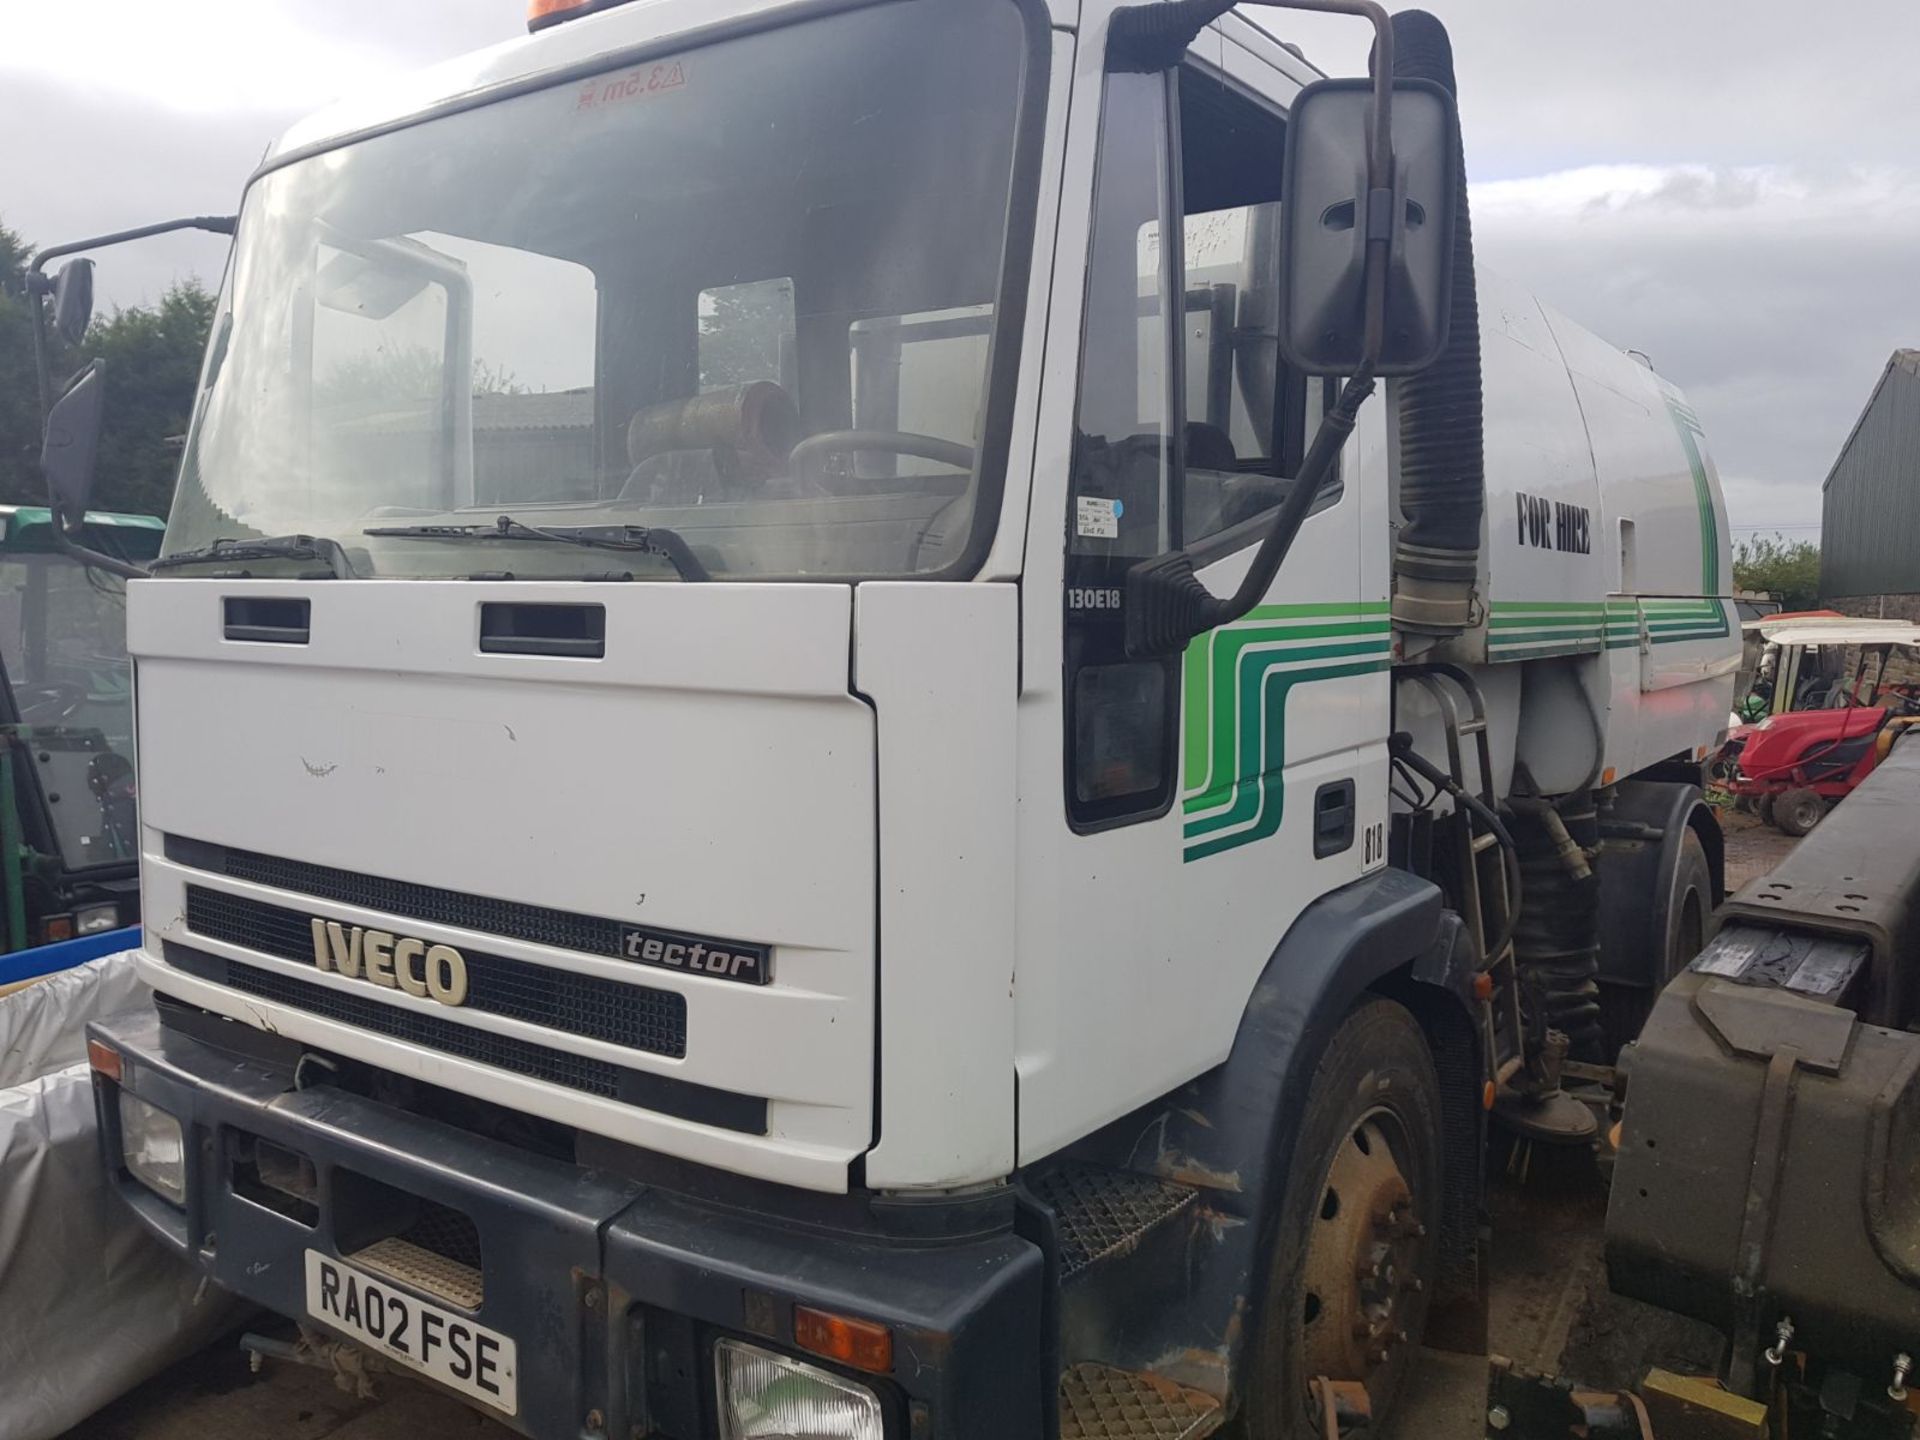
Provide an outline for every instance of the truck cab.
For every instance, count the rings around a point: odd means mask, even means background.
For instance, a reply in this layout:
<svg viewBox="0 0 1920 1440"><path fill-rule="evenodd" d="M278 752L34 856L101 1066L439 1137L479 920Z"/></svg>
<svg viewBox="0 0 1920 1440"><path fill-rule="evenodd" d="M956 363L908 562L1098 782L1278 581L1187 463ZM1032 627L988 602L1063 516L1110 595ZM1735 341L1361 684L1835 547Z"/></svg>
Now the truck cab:
<svg viewBox="0 0 1920 1440"><path fill-rule="evenodd" d="M105 1159L129 1205L209 1275L310 1328L309 1346L366 1345L532 1435L1199 1436L1238 1414L1261 1436L1314 1435L1320 1397L1388 1408L1436 1298L1472 1291L1483 1094L1549 1092L1518 978L1504 798L1593 794L1716 738L1728 706L1716 481L1652 375L1594 341L1590 363L1640 430L1596 462L1548 315L1522 312L1511 361L1552 408L1520 441L1536 463L1432 486L1402 464L1409 379L1366 408L1377 359L1290 361L1284 158L1313 69L1271 30L1215 5L1169 45L1152 16L1106 0L840 4L537 4L536 32L296 126L249 182L158 574L132 582L151 1013L98 1028ZM1400 221L1313 207L1334 249L1448 257L1456 145L1446 84L1422 81L1432 126L1402 149ZM1228 621L1143 640L1140 616L1176 613L1188 579L1214 598L1259 591ZM1367 174L1358 109L1336 167ZM1516 575L1506 626L1490 600L1502 564ZM1676 790L1671 848L1696 821ZM1430 779L1393 798L1413 754Z"/></svg>

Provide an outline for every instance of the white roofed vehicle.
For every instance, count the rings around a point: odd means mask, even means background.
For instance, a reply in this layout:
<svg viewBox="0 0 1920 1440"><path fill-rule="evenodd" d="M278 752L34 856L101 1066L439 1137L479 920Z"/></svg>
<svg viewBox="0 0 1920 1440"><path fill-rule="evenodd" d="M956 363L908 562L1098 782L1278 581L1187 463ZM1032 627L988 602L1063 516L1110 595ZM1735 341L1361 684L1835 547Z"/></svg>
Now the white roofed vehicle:
<svg viewBox="0 0 1920 1440"><path fill-rule="evenodd" d="M1261 1437L1313 1435L1314 1380L1344 1379L1386 1413L1429 1316L1474 1290L1484 1101L1527 1134L1586 1144L1596 1120L1561 1082L1566 1056L1603 1064L1702 935L1719 888L1719 832L1688 778L1723 732L1737 659L1723 506L1696 419L1670 384L1472 262L1445 34L1426 16L1382 29L1383 80L1330 81L1226 4L922 0L856 6L661 0L541 8L538 31L296 126L249 183L163 557L133 591L152 1016L100 1028L112 1165L130 1205L222 1284L426 1375L530 1435L987 1437L1204 1433L1233 1418ZM185 1154L179 1175L137 1166L134 1143Z"/></svg>

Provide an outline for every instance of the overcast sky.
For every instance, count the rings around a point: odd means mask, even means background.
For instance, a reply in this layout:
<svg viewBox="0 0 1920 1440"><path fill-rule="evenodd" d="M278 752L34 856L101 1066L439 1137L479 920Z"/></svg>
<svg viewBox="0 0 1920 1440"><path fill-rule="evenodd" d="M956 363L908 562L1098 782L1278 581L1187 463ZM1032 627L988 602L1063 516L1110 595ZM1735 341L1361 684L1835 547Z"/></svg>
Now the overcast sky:
<svg viewBox="0 0 1920 1440"><path fill-rule="evenodd" d="M1774 0L1428 0L1454 33L1480 255L1614 343L1642 350L1695 402L1722 470L1736 530L1779 527L1810 537L1819 519L1819 485L1893 348L1920 344L1920 88L1912 80L1920 17L1916 0L1851 0L1819 7ZM269 140L300 114L382 76L523 33L524 0L66 0L9 4L0 58L0 219L40 245L186 213L226 213ZM101 291L122 304L154 298L183 273L217 281L225 245L207 241L156 242L102 258ZM1299 39L1315 63L1338 74L1363 69L1367 32L1355 22L1266 11L1265 22Z"/></svg>

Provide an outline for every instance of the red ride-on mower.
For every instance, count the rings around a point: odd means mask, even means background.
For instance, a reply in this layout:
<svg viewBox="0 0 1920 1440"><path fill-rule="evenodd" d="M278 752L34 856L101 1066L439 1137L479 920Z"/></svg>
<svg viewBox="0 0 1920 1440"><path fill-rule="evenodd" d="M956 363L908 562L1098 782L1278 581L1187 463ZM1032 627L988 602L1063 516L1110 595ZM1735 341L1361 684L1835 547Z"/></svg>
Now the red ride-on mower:
<svg viewBox="0 0 1920 1440"><path fill-rule="evenodd" d="M1780 630L1768 638L1779 663L1770 669L1783 680L1803 667L1809 651L1818 650L1830 666L1837 650L1857 649L1859 659L1850 683L1836 680L1822 696L1812 698L1824 708L1781 710L1732 734L1724 757L1725 785L1734 796L1750 800L1760 815L1791 836L1804 835L1877 766L1904 731L1920 721L1920 680L1896 679L1888 673L1897 656L1909 662L1906 673L1920 678L1920 627L1894 622L1856 622L1847 628L1829 624Z"/></svg>

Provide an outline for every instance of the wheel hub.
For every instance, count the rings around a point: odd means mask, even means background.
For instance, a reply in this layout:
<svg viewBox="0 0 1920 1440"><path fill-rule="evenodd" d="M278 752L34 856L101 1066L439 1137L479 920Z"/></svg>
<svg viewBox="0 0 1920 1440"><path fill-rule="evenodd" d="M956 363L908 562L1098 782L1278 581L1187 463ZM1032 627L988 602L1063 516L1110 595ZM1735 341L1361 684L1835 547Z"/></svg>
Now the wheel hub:
<svg viewBox="0 0 1920 1440"><path fill-rule="evenodd" d="M1329 1170L1309 1240L1302 1311L1304 1356L1307 1376L1366 1382L1409 1341L1409 1316L1422 1285L1417 1266L1426 1231L1418 1219L1413 1195L1377 1117L1362 1121L1342 1143Z"/></svg>

